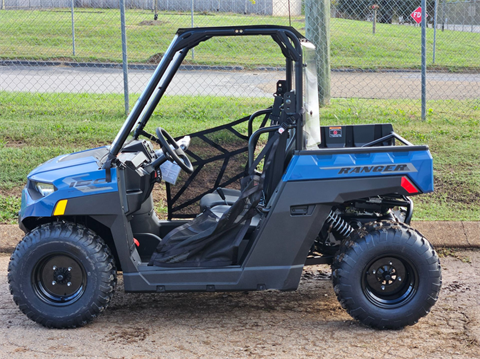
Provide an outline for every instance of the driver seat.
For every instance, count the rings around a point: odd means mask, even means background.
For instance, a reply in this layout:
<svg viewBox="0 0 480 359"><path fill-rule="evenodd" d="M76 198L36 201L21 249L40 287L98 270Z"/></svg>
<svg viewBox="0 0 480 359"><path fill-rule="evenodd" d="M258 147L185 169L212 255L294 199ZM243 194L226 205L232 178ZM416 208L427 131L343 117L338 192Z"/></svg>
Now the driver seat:
<svg viewBox="0 0 480 359"><path fill-rule="evenodd" d="M223 213L238 200L241 192L240 190L228 188L222 188L218 187L213 193L209 193L203 196L200 201L200 209L201 213L208 209L212 209L215 207L221 207L212 212ZM287 163L285 163L287 148L287 136L281 136L280 141L278 144L278 149L284 148L284 151L278 150L276 152L272 162L272 168L266 175L264 187L264 201L266 203L275 189L282 176ZM270 116L270 124L271 126L280 124L280 120L283 110L283 97L285 85L283 80L277 83L277 90L275 99ZM278 166L279 163L284 163L284 166ZM273 135L269 134L269 139Z"/></svg>
<svg viewBox="0 0 480 359"><path fill-rule="evenodd" d="M238 263L238 250L250 226L252 218L258 213L257 207L261 200L266 176L275 154L280 138L284 137L285 128L279 126L274 136L270 138L265 147L257 157L248 170L247 174L242 180L242 190L238 199L233 205L228 207L219 217L210 210L204 212L191 221L184 224L169 232L158 245L149 262L150 266L216 267L227 266ZM260 175L256 174L255 169L263 158L265 159L264 172Z"/></svg>
<svg viewBox="0 0 480 359"><path fill-rule="evenodd" d="M288 163L292 156L288 155L287 142L288 136L281 136L279 140L278 146L273 157L270 169L266 172L263 195L263 202L266 204L271 197L281 179L281 178ZM212 210L216 214L222 214L237 201L242 191L228 188L217 188L215 192L204 195L200 201L200 210L203 212L208 209ZM252 220L252 226L255 221L255 216ZM288 147L293 149L293 145Z"/></svg>

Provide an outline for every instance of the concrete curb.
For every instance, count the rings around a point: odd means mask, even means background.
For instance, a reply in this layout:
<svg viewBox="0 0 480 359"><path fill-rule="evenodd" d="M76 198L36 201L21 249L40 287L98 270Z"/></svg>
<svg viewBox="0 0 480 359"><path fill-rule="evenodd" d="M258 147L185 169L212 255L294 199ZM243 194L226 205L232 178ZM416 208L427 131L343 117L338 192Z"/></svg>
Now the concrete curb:
<svg viewBox="0 0 480 359"><path fill-rule="evenodd" d="M476 222L435 221L436 222L422 221L413 222L411 226L419 231L436 247L469 248L480 248L480 221ZM0 225L0 253L11 253L17 244L23 237L24 233L19 229L17 225Z"/></svg>
<svg viewBox="0 0 480 359"><path fill-rule="evenodd" d="M122 63L90 62L60 61L30 60L0 60L0 66L42 67L62 67L85 68L93 68L122 69ZM374 69L352 68L335 68L331 69L332 72L347 73L420 73L421 69L404 69L384 68ZM241 71L246 70L244 66L235 65L231 66L211 65L193 65L181 65L179 70L196 71ZM155 70L158 64L128 63L128 69L133 70ZM248 70L259 71L285 71L285 67L265 66L258 66ZM450 71L431 69L428 73L447 73ZM473 73L465 70L461 73Z"/></svg>
<svg viewBox="0 0 480 359"><path fill-rule="evenodd" d="M84 68L109 69L122 69L122 63L83 62L57 61L16 60L0 60L0 66L31 67L61 67ZM179 70L194 71L242 71L246 68L242 66L224 66L202 65L181 65ZM127 69L134 70L147 70L152 71L157 68L157 64L129 64ZM278 71L283 68L269 67L262 67L257 70L270 71Z"/></svg>

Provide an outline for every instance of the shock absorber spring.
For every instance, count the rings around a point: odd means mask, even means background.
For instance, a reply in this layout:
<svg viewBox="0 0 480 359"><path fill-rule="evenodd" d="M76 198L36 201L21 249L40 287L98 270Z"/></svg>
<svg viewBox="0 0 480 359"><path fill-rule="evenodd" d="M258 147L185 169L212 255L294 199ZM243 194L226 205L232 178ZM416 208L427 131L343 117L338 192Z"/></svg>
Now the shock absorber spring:
<svg viewBox="0 0 480 359"><path fill-rule="evenodd" d="M331 226L331 229L335 230L336 232L345 238L349 236L354 230L348 223L339 216L332 211L328 214L327 221Z"/></svg>

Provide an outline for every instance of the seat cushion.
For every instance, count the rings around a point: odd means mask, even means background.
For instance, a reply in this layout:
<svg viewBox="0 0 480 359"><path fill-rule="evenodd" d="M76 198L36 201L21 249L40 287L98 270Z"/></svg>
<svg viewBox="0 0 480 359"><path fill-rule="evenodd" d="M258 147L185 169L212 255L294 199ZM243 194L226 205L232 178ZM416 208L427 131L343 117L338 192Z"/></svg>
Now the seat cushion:
<svg viewBox="0 0 480 359"><path fill-rule="evenodd" d="M224 188L222 188L225 195L225 202L216 191L212 193L206 195L201 198L200 203L200 209L202 213L206 208L210 208L221 205L226 205L230 206L237 201L241 191L239 190Z"/></svg>
<svg viewBox="0 0 480 359"><path fill-rule="evenodd" d="M226 205L218 205L213 207L210 209L217 218L223 217L221 216L232 206ZM260 214L258 214L251 218L250 228L254 228L258 225L261 218Z"/></svg>

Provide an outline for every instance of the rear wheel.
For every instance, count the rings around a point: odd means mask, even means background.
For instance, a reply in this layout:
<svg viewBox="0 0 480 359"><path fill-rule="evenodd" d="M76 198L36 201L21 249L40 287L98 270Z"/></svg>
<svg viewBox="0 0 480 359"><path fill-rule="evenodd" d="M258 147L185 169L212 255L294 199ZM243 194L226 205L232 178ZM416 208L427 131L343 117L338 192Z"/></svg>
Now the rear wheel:
<svg viewBox="0 0 480 359"><path fill-rule="evenodd" d="M341 304L352 317L371 327L384 329L395 329L414 324L429 312L430 308L436 303L441 286L441 270L438 257L431 245L421 234L405 224L384 221L369 224L352 234L351 238L343 242L332 266L334 289Z"/></svg>
<svg viewBox="0 0 480 359"><path fill-rule="evenodd" d="M32 320L47 327L62 328L78 327L87 324L106 308L113 295L116 282L116 271L113 259L109 249L100 237L86 227L69 223L53 223L40 226L29 233L18 245L11 257L8 270L8 277L11 293L15 302L24 313Z"/></svg>

